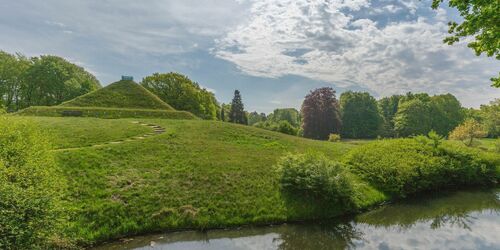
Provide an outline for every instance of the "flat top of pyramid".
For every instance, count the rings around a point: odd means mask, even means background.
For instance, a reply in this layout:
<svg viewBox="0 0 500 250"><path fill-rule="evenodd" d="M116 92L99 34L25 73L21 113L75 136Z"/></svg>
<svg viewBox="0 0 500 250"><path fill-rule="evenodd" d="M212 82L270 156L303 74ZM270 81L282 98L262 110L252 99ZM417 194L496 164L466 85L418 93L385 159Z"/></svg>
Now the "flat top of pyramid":
<svg viewBox="0 0 500 250"><path fill-rule="evenodd" d="M81 96L63 103L59 106L76 107L98 107L121 108L150 109L170 110L174 110L173 108L158 97L140 85L130 80L121 80L105 87Z"/></svg>

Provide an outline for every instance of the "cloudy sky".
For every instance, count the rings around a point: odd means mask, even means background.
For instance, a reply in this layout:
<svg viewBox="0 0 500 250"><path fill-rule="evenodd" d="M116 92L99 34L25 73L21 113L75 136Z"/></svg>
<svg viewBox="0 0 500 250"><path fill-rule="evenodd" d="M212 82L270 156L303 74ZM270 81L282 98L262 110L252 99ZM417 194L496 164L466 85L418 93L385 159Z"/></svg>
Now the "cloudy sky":
<svg viewBox="0 0 500 250"><path fill-rule="evenodd" d="M377 98L393 94L409 92L451 93L457 96L464 106L478 106L500 96L500 89L491 88L489 78L498 74L500 62L484 56L478 57L463 43L452 46L442 44L442 40L447 34L447 21L460 19L456 11L446 8L431 10L429 0L185 0L152 0L144 1L122 0L0 0L0 49L9 52L20 52L26 55L55 54L66 58L90 71L105 85L118 80L121 75L133 75L139 82L144 76L157 72L179 71L213 91L221 102L229 102L235 89L241 90L247 110L269 112L278 107L299 107L305 94L311 89L329 85L340 93L346 90L368 91Z"/></svg>

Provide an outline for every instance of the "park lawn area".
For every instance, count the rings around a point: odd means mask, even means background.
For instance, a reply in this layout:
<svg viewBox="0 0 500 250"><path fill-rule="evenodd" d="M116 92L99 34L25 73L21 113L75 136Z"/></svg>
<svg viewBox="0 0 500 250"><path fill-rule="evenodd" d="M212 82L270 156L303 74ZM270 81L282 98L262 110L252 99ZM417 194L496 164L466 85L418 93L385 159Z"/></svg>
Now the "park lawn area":
<svg viewBox="0 0 500 250"><path fill-rule="evenodd" d="M68 147L72 150L55 150L56 158L68 182L65 206L71 214L69 223L65 227L66 234L82 245L86 245L136 234L190 228L202 229L250 224L260 224L332 217L354 211L344 211L339 207L321 208L313 203L286 197L280 191L279 175L274 166L278 159L288 152L292 153L312 151L321 152L331 159L338 159L357 145L352 143L337 143L309 140L252 127L220 122L198 120L126 119L109 120L101 119L56 117L19 117L18 119L30 119L53 134L53 142L58 147ZM355 199L360 207L367 207L381 202L388 197L352 175L356 188ZM144 139L99 147L86 147L107 140L117 140L144 132L143 128L132 121L155 124L166 128L165 133Z"/></svg>
<svg viewBox="0 0 500 250"><path fill-rule="evenodd" d="M54 148L57 149L84 147L111 141L116 141L151 132L151 128L132 123L131 121L127 121L110 119L86 118L79 118L67 117L63 118L45 117L36 117L28 116L26 117L15 117L15 119L23 119L31 122L35 122L41 130L49 134Z"/></svg>
<svg viewBox="0 0 500 250"><path fill-rule="evenodd" d="M500 153L498 150L500 150L500 148L496 148L499 147L500 147L500 138L495 139L491 138L484 138L482 139L476 140L476 144L474 146L481 149L493 152L497 152Z"/></svg>

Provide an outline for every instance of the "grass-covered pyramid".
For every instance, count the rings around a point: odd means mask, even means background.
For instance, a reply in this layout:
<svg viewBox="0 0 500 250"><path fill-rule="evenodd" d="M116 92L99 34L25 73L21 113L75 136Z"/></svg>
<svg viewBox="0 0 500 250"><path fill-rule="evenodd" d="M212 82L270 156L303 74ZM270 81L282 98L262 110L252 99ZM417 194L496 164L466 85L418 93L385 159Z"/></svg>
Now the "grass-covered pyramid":
<svg viewBox="0 0 500 250"><path fill-rule="evenodd" d="M60 106L69 107L95 107L118 108L147 109L170 110L174 110L173 108L158 97L140 85L130 80L121 80L105 87L81 96L61 104Z"/></svg>
<svg viewBox="0 0 500 250"><path fill-rule="evenodd" d="M131 80L121 80L105 87L63 103L59 106L45 107L40 106L30 107L18 113L24 115L53 116L77 116L107 118L156 118L179 119L192 119L197 118L189 112L181 111L177 111L158 97L140 85Z"/></svg>

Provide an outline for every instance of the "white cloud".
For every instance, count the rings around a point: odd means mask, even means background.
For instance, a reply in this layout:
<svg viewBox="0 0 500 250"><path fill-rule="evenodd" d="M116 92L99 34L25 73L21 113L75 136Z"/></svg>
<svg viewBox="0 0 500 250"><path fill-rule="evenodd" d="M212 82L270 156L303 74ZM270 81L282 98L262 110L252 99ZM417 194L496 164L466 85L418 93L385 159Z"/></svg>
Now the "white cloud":
<svg viewBox="0 0 500 250"><path fill-rule="evenodd" d="M70 33L74 35L74 39L89 40L100 45L110 51L121 53L137 53L178 54L191 51L195 48L189 45L195 43L208 45L204 40L212 41L213 38L222 35L229 29L238 23L240 19L244 18L245 4L241 4L231 0L208 0L201 2L193 0L178 1L174 0L151 0L146 3L135 1L112 0L104 1L97 0L75 1L49 0L45 1L27 0L7 2L2 7L4 11L0 10L0 14L7 20L21 16L26 18L20 22L26 22L18 32L38 30L41 35L38 39L43 38L44 33L48 32L38 25L40 21L46 24L46 29L58 29L64 34ZM0 24L0 30L10 30ZM17 34L30 37L34 34ZM39 47L47 47L45 43ZM10 12L4 10L16 10ZM16 40L21 40L18 36ZM11 47L16 47L14 43Z"/></svg>
<svg viewBox="0 0 500 250"><path fill-rule="evenodd" d="M250 20L234 29L218 41L214 54L218 57L234 63L248 75L276 78L288 75L298 75L318 80L330 82L340 87L350 87L354 86L369 89L379 95L386 95L411 91L417 92L422 91L433 93L451 92L466 100L468 105L478 105L477 101L471 101L472 97L481 96L486 88L493 95L500 95L500 90L489 89L489 77L496 75L500 64L493 59L474 56L472 51L463 44L449 46L442 43L442 39L447 35L446 12L442 9L430 16L390 22L382 26L377 24L377 20L358 18L356 12L371 5L369 1L311 0L269 0L253 2ZM419 8L429 9L428 2L422 3L401 0L400 2L410 14L414 14ZM390 7L392 11L398 9Z"/></svg>

